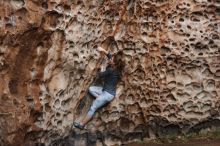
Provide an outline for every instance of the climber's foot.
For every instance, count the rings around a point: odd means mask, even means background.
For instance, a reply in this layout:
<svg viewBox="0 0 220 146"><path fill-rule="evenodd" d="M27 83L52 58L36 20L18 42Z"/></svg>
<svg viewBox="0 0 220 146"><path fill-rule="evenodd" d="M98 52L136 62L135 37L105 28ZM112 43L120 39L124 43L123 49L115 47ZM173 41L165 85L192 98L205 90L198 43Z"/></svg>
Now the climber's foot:
<svg viewBox="0 0 220 146"><path fill-rule="evenodd" d="M85 127L79 123L74 121L73 123L74 127L75 127L81 130L85 129Z"/></svg>

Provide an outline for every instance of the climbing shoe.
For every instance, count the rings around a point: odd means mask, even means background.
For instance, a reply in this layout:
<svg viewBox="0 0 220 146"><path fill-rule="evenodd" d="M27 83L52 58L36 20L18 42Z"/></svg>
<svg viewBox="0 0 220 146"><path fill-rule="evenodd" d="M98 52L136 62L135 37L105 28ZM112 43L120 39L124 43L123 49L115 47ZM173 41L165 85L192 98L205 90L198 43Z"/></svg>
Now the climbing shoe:
<svg viewBox="0 0 220 146"><path fill-rule="evenodd" d="M73 122L74 127L79 128L77 129L83 130L84 129L84 125L83 127L80 123L76 122Z"/></svg>

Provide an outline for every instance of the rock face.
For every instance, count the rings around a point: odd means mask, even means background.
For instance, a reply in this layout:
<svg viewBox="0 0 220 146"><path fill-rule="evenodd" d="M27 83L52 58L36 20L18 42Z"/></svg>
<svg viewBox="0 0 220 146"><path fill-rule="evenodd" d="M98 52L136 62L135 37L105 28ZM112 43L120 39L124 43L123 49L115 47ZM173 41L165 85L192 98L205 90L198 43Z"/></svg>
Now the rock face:
<svg viewBox="0 0 220 146"><path fill-rule="evenodd" d="M220 0L214 0L77 0L1 0L0 5L0 111L0 146L39 145L107 145L124 143L138 139L163 137L172 134L176 135L191 132L197 132L201 130L220 126ZM125 78L118 84L117 95L113 102L98 111L93 119L88 125L89 131L79 131L71 129L72 121L86 113L93 99L86 94L88 87L94 83L96 72L101 60L96 50L98 44L114 52L123 50L123 58L126 64L125 71Z"/></svg>

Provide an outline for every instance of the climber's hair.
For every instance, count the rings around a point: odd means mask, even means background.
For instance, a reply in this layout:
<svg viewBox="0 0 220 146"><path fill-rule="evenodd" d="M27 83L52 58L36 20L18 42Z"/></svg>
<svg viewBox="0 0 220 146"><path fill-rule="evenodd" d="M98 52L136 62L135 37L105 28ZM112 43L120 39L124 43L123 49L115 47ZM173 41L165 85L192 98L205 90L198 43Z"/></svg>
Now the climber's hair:
<svg viewBox="0 0 220 146"><path fill-rule="evenodd" d="M113 61L115 64L115 68L120 74L121 75L122 75L124 68L125 64L123 58L123 51L119 50L121 51L119 51L115 54L113 54Z"/></svg>
<svg viewBox="0 0 220 146"><path fill-rule="evenodd" d="M105 41L105 42L107 45L109 51L111 52L115 50L119 50L116 54L115 52L112 56L113 58L113 62L115 63L114 67L115 65L115 68L120 74L122 76L125 64L123 59L124 59L123 55L124 55L122 50L121 49L120 51L118 46L117 43L114 38L114 36L109 36Z"/></svg>

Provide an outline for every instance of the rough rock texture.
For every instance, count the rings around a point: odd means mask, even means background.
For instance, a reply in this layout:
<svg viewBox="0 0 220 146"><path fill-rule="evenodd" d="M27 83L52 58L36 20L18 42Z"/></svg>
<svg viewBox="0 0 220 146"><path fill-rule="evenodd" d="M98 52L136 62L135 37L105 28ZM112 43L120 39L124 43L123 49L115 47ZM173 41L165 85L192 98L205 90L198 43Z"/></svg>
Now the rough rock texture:
<svg viewBox="0 0 220 146"><path fill-rule="evenodd" d="M161 137L170 134L182 134L190 132L198 132L204 129L220 126L220 0L215 0L0 0L0 146L39 145L105 145L118 144L139 139ZM88 126L89 131L79 131L71 129L72 121L87 111L92 101L91 97L85 96L88 88L93 82L100 60L98 53L94 50L99 44L113 52L123 49L126 66L126 78L119 83L116 99L98 112ZM115 41L111 42L110 36L114 36ZM80 100L83 99L84 107Z"/></svg>

